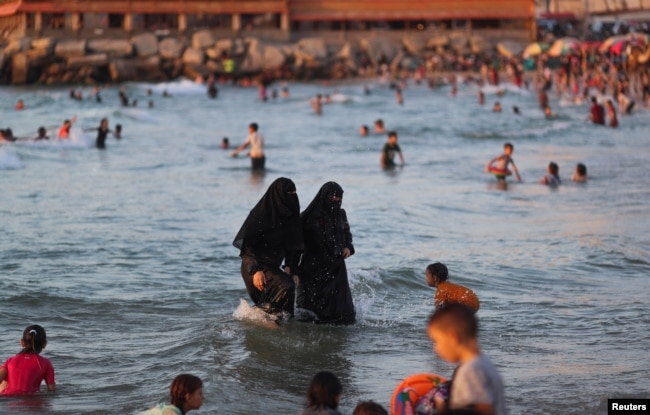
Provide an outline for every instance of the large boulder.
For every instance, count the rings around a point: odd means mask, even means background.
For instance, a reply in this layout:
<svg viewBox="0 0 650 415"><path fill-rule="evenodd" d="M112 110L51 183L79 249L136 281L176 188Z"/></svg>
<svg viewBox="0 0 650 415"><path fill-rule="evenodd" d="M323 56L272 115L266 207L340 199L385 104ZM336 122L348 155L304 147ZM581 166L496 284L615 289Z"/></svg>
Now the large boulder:
<svg viewBox="0 0 650 415"><path fill-rule="evenodd" d="M80 40L61 40L56 43L55 50L55 54L56 56L68 58L69 57L75 57L84 56L86 52L87 42L84 38Z"/></svg>
<svg viewBox="0 0 650 415"><path fill-rule="evenodd" d="M109 65L109 71L112 82L121 82L135 80L137 76L137 70L135 62L133 60L121 59L116 59L111 61Z"/></svg>
<svg viewBox="0 0 650 415"><path fill-rule="evenodd" d="M205 59L205 56L202 50L191 47L185 49L181 59L184 64L191 64L202 65Z"/></svg>
<svg viewBox="0 0 650 415"><path fill-rule="evenodd" d="M449 43L449 38L444 35L440 35L442 36L438 36L428 39L426 46L429 49L433 49L442 48L448 45Z"/></svg>
<svg viewBox="0 0 650 415"><path fill-rule="evenodd" d="M260 72L263 68L263 58L264 48L262 44L259 40L255 38L251 38L248 42L248 49L245 57L240 65L240 69L245 72Z"/></svg>
<svg viewBox="0 0 650 415"><path fill-rule="evenodd" d="M389 63L393 61L400 49L396 44L388 39L378 38L371 39L361 39L361 48L368 54L370 58L375 64L383 60Z"/></svg>
<svg viewBox="0 0 650 415"><path fill-rule="evenodd" d="M28 72L29 64L27 56L24 52L20 52L14 54L12 58L12 84L25 84L27 81L27 76Z"/></svg>
<svg viewBox="0 0 650 415"><path fill-rule="evenodd" d="M202 50L214 45L215 41L211 31L206 29L204 30L200 30L193 34L192 39L192 48Z"/></svg>
<svg viewBox="0 0 650 415"><path fill-rule="evenodd" d="M456 33L452 33L449 38L449 45L454 51L460 52L464 50L468 45L468 37L464 34Z"/></svg>
<svg viewBox="0 0 650 415"><path fill-rule="evenodd" d="M155 35L151 33L145 33L132 37L131 41L135 50L135 53L140 57L147 57L158 53L158 41Z"/></svg>
<svg viewBox="0 0 650 415"><path fill-rule="evenodd" d="M420 36L404 36L402 43L405 49L410 53L414 55L418 55L422 53L427 45L427 42Z"/></svg>
<svg viewBox="0 0 650 415"><path fill-rule="evenodd" d="M316 60L325 60L327 57L327 48L324 39L320 37L315 38L307 38L301 39L298 43L298 47L300 51L304 54L309 56Z"/></svg>
<svg viewBox="0 0 650 415"><path fill-rule="evenodd" d="M37 50L44 50L48 54L53 53L56 42L53 38L46 37L44 38L34 39L31 43L31 48Z"/></svg>
<svg viewBox="0 0 650 415"><path fill-rule="evenodd" d="M133 44L125 39L90 39L88 43L87 47L90 52L95 53L103 53L111 57L121 58L122 57L129 57L133 55Z"/></svg>
<svg viewBox="0 0 650 415"><path fill-rule="evenodd" d="M359 52L358 44L347 41L349 42L344 43L339 52L335 55L337 58L351 60L355 60Z"/></svg>
<svg viewBox="0 0 650 415"><path fill-rule="evenodd" d="M75 56L66 58L67 67L70 68L89 66L95 67L96 66L103 66L108 64L108 56L105 52L100 54L95 54L83 56Z"/></svg>
<svg viewBox="0 0 650 415"><path fill-rule="evenodd" d="M229 55L233 54L233 47L235 43L232 39L231 39L225 38L227 39L220 39L216 41L212 49L216 54L220 57L223 52L225 52Z"/></svg>
<svg viewBox="0 0 650 415"><path fill-rule="evenodd" d="M4 53L7 55L11 55L15 53L27 51L31 45L31 40L27 38L11 38L9 43L4 49Z"/></svg>
<svg viewBox="0 0 650 415"><path fill-rule="evenodd" d="M164 59L177 59L181 57L185 46L181 41L176 38L170 37L162 40L159 44L158 48L160 57Z"/></svg>
<svg viewBox="0 0 650 415"><path fill-rule="evenodd" d="M154 72L159 70L161 65L161 58L157 55L144 58L139 58L135 60L135 65L137 69L143 72Z"/></svg>
<svg viewBox="0 0 650 415"><path fill-rule="evenodd" d="M281 49L275 46L271 45L265 45L263 51L263 69L276 69L281 67L285 62L286 58L284 54Z"/></svg>

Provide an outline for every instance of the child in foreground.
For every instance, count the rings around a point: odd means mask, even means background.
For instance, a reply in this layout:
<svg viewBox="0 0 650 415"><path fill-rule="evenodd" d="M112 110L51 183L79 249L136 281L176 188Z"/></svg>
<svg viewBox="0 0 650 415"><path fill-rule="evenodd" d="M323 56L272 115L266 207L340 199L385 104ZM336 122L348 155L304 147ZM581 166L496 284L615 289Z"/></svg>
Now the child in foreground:
<svg viewBox="0 0 650 415"><path fill-rule="evenodd" d="M196 376L189 374L181 374L174 379L170 387L171 404L161 403L150 409L139 414L141 415L183 415L192 410L200 408L204 400L203 389L203 383L201 379Z"/></svg>
<svg viewBox="0 0 650 415"><path fill-rule="evenodd" d="M47 346L46 331L39 325L30 325L24 330L21 342L22 350L16 355L6 360L0 368L0 395L19 395L35 393L39 391L41 382L45 380L48 391L55 391L55 381L54 370L50 360L44 357L40 356L40 352Z"/></svg>
<svg viewBox="0 0 650 415"><path fill-rule="evenodd" d="M438 262L428 265L425 271L426 281L429 286L437 288L434 300L434 304L437 310L449 303L459 303L471 308L475 313L480 307L480 303L478 298L474 292L470 289L460 285L452 283L448 281L448 268L443 264Z"/></svg>
<svg viewBox="0 0 650 415"><path fill-rule="evenodd" d="M481 353L478 342L478 322L472 310L461 304L453 303L436 310L429 318L427 328L428 334L434 345L434 350L440 358L451 363L459 363L452 378L448 407L452 414L458 410L470 410L481 415L505 415L504 385L498 371L489 358Z"/></svg>
<svg viewBox="0 0 650 415"><path fill-rule="evenodd" d="M518 182L521 182L521 178L518 172L518 170L511 156L514 150L514 146L508 142L504 144L504 153L490 160L486 166L486 172L496 174L499 180L504 180L506 175L509 175L510 173L508 169L509 165L512 165L513 170L516 175ZM500 172L503 175L499 175Z"/></svg>
<svg viewBox="0 0 650 415"><path fill-rule="evenodd" d="M341 413L337 410L342 392L342 386L339 380L333 373L326 371L321 371L316 374L313 379L307 392L307 398L308 404L307 408L302 411L299 415L341 415Z"/></svg>

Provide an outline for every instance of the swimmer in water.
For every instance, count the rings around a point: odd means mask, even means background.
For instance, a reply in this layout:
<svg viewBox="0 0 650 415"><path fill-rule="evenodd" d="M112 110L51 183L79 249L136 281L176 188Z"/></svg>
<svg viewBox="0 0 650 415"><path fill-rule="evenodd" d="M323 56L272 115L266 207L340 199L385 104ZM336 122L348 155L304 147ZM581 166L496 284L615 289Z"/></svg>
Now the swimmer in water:
<svg viewBox="0 0 650 415"><path fill-rule="evenodd" d="M513 170L516 175L518 182L521 182L521 178L518 172L518 170L511 156L514 150L514 146L508 142L504 144L504 153L490 160L486 166L485 171L492 174L494 170L504 172L508 171L509 165L512 165ZM505 176L497 176L498 180L505 180Z"/></svg>
<svg viewBox="0 0 650 415"><path fill-rule="evenodd" d="M586 182L587 180L587 170L586 165L582 163L577 163L575 171L572 177L572 181L577 182Z"/></svg>
<svg viewBox="0 0 650 415"><path fill-rule="evenodd" d="M362 125L360 128L360 134L363 138L363 136L367 136L369 133L369 129L367 125Z"/></svg>
<svg viewBox="0 0 650 415"><path fill-rule="evenodd" d="M384 123L382 119L377 119L374 123L374 133L378 133L381 134L386 132L384 127Z"/></svg>
<svg viewBox="0 0 650 415"><path fill-rule="evenodd" d="M382 150L380 163L382 168L386 169L390 168L394 168L396 164L394 160L396 154L399 156L401 165L404 166L404 158L402 154L401 149L397 142L398 141L397 132L393 131L388 133L388 140L385 144Z"/></svg>
<svg viewBox="0 0 650 415"><path fill-rule="evenodd" d="M499 101L496 101L493 107L492 112L496 113L500 113L502 110L502 109L501 105Z"/></svg>
<svg viewBox="0 0 650 415"><path fill-rule="evenodd" d="M70 131L72 124L76 121L76 117L71 118L73 119L65 119L63 125L59 128L58 135L58 139L69 139L70 137Z"/></svg>
<svg viewBox="0 0 650 415"><path fill-rule="evenodd" d="M36 138L34 139L35 141L44 140L49 140L49 136L47 134L47 130L45 129L46 128L42 126L38 128L38 134Z"/></svg>
<svg viewBox="0 0 650 415"><path fill-rule="evenodd" d="M313 110L316 115L322 115L322 96L321 94L317 94L317 96L313 99L312 99L310 103Z"/></svg>
<svg viewBox="0 0 650 415"><path fill-rule="evenodd" d="M547 168L547 173L538 183L550 186L557 186L561 184L561 181L559 175L559 166L554 162L550 162Z"/></svg>

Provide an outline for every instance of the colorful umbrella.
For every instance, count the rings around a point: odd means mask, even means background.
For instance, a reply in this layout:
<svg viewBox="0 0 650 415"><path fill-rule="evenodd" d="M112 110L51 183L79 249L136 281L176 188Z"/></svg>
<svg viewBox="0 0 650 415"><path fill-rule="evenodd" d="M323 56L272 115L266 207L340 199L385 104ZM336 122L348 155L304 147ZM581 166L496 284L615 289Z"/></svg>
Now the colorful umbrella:
<svg viewBox="0 0 650 415"><path fill-rule="evenodd" d="M573 51L579 50L581 42L574 38L567 37L556 40L548 51L548 55L556 57L565 55Z"/></svg>
<svg viewBox="0 0 650 415"><path fill-rule="evenodd" d="M523 53L523 57L526 58L539 55L547 51L550 47L548 44L541 42L535 42L530 44L524 49Z"/></svg>
<svg viewBox="0 0 650 415"><path fill-rule="evenodd" d="M621 54L630 43L627 39L622 39L614 43L609 47L609 51L614 54L619 55Z"/></svg>
<svg viewBox="0 0 650 415"><path fill-rule="evenodd" d="M633 46L643 47L648 44L649 39L649 35L644 33L629 33L626 37L626 38L630 43Z"/></svg>
<svg viewBox="0 0 650 415"><path fill-rule="evenodd" d="M599 52L603 53L607 52L613 44L619 41L624 40L627 38L624 36L611 36L604 41L599 48Z"/></svg>

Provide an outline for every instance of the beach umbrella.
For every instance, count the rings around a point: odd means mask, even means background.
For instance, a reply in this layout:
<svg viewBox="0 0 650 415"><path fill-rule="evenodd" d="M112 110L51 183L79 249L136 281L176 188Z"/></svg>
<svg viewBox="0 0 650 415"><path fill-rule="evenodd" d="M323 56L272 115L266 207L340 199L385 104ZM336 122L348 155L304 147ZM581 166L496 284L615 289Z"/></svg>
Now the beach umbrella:
<svg viewBox="0 0 650 415"><path fill-rule="evenodd" d="M524 50L523 53L523 57L526 58L539 55L547 51L550 47L548 44L541 42L532 42L534 43L530 43Z"/></svg>
<svg viewBox="0 0 650 415"><path fill-rule="evenodd" d="M615 42L609 47L609 51L614 54L619 55L621 54L630 43L627 39L622 39Z"/></svg>
<svg viewBox="0 0 650 415"><path fill-rule="evenodd" d="M602 54L608 51L613 44L619 41L627 39L626 38L626 36L612 36L608 38L600 45L599 50Z"/></svg>
<svg viewBox="0 0 650 415"><path fill-rule="evenodd" d="M643 47L647 45L649 41L649 35L644 33L629 33L626 37L626 38L630 43L632 46Z"/></svg>
<svg viewBox="0 0 650 415"><path fill-rule="evenodd" d="M506 40L498 43L496 47L498 52L503 56L508 58L512 58L514 56L519 54L523 51L524 47L522 42L515 41L511 40Z"/></svg>
<svg viewBox="0 0 650 415"><path fill-rule="evenodd" d="M548 51L548 55L556 57L565 55L573 51L579 50L581 42L578 39L567 37L556 40Z"/></svg>

